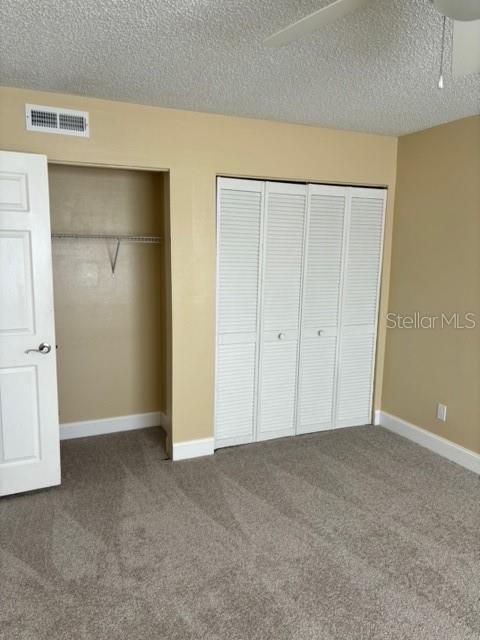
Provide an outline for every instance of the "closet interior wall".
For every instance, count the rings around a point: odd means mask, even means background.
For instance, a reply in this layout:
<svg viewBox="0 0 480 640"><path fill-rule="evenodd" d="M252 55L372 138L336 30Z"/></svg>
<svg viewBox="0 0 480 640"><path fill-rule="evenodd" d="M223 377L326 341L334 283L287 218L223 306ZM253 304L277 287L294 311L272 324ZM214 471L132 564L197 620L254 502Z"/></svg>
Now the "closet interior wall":
<svg viewBox="0 0 480 640"><path fill-rule="evenodd" d="M164 257L166 244L149 245L121 242L114 277L112 273L111 262L116 246L114 241L79 239L54 239L52 243L60 423L66 423L161 411L166 412L168 408L168 309ZM168 174L143 171L49 164L49 180L52 233L165 236Z"/></svg>

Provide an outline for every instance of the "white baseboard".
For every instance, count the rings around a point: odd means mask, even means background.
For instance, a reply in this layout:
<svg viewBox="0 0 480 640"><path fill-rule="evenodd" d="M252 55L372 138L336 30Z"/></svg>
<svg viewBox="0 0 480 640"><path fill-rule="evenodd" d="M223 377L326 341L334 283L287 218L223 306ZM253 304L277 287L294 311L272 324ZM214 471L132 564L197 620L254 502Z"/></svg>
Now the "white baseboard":
<svg viewBox="0 0 480 640"><path fill-rule="evenodd" d="M373 424L378 426L379 424L380 426L381 414L382 414L381 410L375 410L374 413L373 420Z"/></svg>
<svg viewBox="0 0 480 640"><path fill-rule="evenodd" d="M172 448L172 457L173 461L181 460L198 457L210 455L214 454L214 438L204 438L195 440L173 443Z"/></svg>
<svg viewBox="0 0 480 640"><path fill-rule="evenodd" d="M383 411L378 411L378 422L375 414L375 423L428 449L454 462L475 473L480 474L480 454L474 452L426 430L416 426L398 417Z"/></svg>
<svg viewBox="0 0 480 640"><path fill-rule="evenodd" d="M60 439L64 440L132 430L163 425L165 421L165 415L161 412L150 412L148 413L136 414L103 419L82 421L69 423L60 424Z"/></svg>

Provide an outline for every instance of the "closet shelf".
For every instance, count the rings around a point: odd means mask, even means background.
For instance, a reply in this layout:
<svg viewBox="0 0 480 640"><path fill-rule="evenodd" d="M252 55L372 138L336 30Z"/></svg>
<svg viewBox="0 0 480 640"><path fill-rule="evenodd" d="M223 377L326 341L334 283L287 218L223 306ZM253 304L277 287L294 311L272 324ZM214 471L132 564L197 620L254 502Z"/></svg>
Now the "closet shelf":
<svg viewBox="0 0 480 640"><path fill-rule="evenodd" d="M97 240L105 240L124 241L142 243L150 243L157 244L163 242L163 238L155 236L142 236L126 235L94 234L59 233L52 233L51 236L54 239L74 239Z"/></svg>
<svg viewBox="0 0 480 640"><path fill-rule="evenodd" d="M159 244L163 242L163 238L158 236L115 235L111 234L89 234L67 233L52 233L51 235L52 239L83 240L99 240L116 241L116 248L111 263L112 276L114 277L120 246L122 242L127 242L149 244Z"/></svg>

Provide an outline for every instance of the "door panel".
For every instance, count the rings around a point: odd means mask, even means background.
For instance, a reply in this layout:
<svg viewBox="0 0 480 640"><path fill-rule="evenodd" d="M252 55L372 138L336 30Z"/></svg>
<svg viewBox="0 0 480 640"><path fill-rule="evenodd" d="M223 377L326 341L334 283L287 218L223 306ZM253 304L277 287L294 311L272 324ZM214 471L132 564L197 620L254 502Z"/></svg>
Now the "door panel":
<svg viewBox="0 0 480 640"><path fill-rule="evenodd" d="M0 294L2 302L0 312L0 496L60 484L59 435L52 280L50 226L48 192L47 162L45 156L0 152ZM52 346L48 353L27 350L37 349L42 341Z"/></svg>
<svg viewBox="0 0 480 640"><path fill-rule="evenodd" d="M306 433L333 427L333 410L336 369L337 335L341 286L346 200L347 189L340 187L317 185L310 185L306 240L302 316L302 326L299 371L298 412L297 433Z"/></svg>
<svg viewBox="0 0 480 640"><path fill-rule="evenodd" d="M24 333L31 334L33 330L33 304L31 246L30 231L17 231L13 232L1 230L0 235L0 290L5 298L9 303L0 305L0 333L6 336L11 334Z"/></svg>
<svg viewBox="0 0 480 640"><path fill-rule="evenodd" d="M217 362L216 417L215 443L217 447L253 442L254 436L255 384L256 352L256 342L252 341L248 343L230 343L218 345Z"/></svg>
<svg viewBox="0 0 480 640"><path fill-rule="evenodd" d="M307 238L306 247L303 310L303 327L308 328L324 329L328 327L337 327L338 321L342 266L342 256L346 199L346 189L338 187L311 185L310 189Z"/></svg>
<svg viewBox="0 0 480 640"><path fill-rule="evenodd" d="M2 427L2 436L0 458L0 463L7 463L38 460L39 456L40 427L39 414L38 380L37 367L33 366L13 368L1 368L0 373L0 423ZM3 428L3 424L7 426L15 423L16 429Z"/></svg>
<svg viewBox="0 0 480 640"><path fill-rule="evenodd" d="M219 278L218 329L220 334L243 332L257 333L257 311L260 233L261 214L263 195L263 186L255 181L250 185L251 191L240 190L238 185L229 189L222 180L219 195L220 208L219 229L220 253L219 258Z"/></svg>
<svg viewBox="0 0 480 640"><path fill-rule="evenodd" d="M258 341L258 289L260 269L260 246L262 215L264 203L264 182L219 178L217 188L217 227L218 231L217 266L217 332L215 422L215 446L219 447L250 442L254 439L255 428L257 347Z"/></svg>
<svg viewBox="0 0 480 640"><path fill-rule="evenodd" d="M338 362L339 372L337 387L337 402L335 422L337 426L353 426L371 423L372 414L372 403L380 277L382 260L385 196L385 190L373 189L350 188L348 226L341 322L341 332Z"/></svg>
<svg viewBox="0 0 480 640"><path fill-rule="evenodd" d="M277 183L267 183L266 208L265 253L263 289L263 331L279 332L289 330L298 331L302 263L303 259L303 241L306 198L306 186Z"/></svg>
<svg viewBox="0 0 480 640"><path fill-rule="evenodd" d="M3 169L0 174L0 211L16 212L14 211L25 212L29 211L29 202L27 184L27 173L21 171L17 173L11 173Z"/></svg>
<svg viewBox="0 0 480 640"><path fill-rule="evenodd" d="M297 367L297 359L298 339L281 341L269 341L264 343L262 347L261 378L261 387L258 440L280 437L294 434L295 406Z"/></svg>
<svg viewBox="0 0 480 640"><path fill-rule="evenodd" d="M375 326L376 322L378 303L378 292L383 236L383 219L384 203L383 192L379 190L373 190L373 196L365 197L354 195L356 190L352 189L350 212L348 242L345 264L345 277L342 321L343 325L370 325Z"/></svg>
<svg viewBox="0 0 480 640"><path fill-rule="evenodd" d="M330 428L332 427L332 416L335 375L336 367L336 352L337 338L335 334L327 337L321 336L308 337L303 335L300 352L300 368L298 408L298 422L297 433L307 433Z"/></svg>
<svg viewBox="0 0 480 640"><path fill-rule="evenodd" d="M337 426L354 426L367 424L371 423L371 402L375 345L375 336L373 331L369 333L344 334L341 343L338 384L338 391Z"/></svg>
<svg viewBox="0 0 480 640"><path fill-rule="evenodd" d="M264 247L263 300L259 376L259 407L257 431L257 440L295 434L299 329L305 215L306 205L306 185L275 183L266 183L266 199Z"/></svg>

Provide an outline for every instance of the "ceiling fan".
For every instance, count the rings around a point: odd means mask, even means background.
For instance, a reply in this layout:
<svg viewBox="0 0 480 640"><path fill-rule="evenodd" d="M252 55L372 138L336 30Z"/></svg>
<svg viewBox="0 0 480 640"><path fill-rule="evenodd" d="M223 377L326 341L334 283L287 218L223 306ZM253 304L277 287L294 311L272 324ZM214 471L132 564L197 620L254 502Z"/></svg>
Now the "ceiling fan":
<svg viewBox="0 0 480 640"><path fill-rule="evenodd" d="M480 73L480 0L431 0L436 8L444 17L442 39L442 47L440 69L439 87L443 89L443 74L445 25L447 17L454 21L453 41L452 70L454 76L458 76L473 73ZM295 22L266 38L264 42L267 46L278 47L285 45L329 24L366 4L369 0L334 0L332 3L314 12Z"/></svg>

